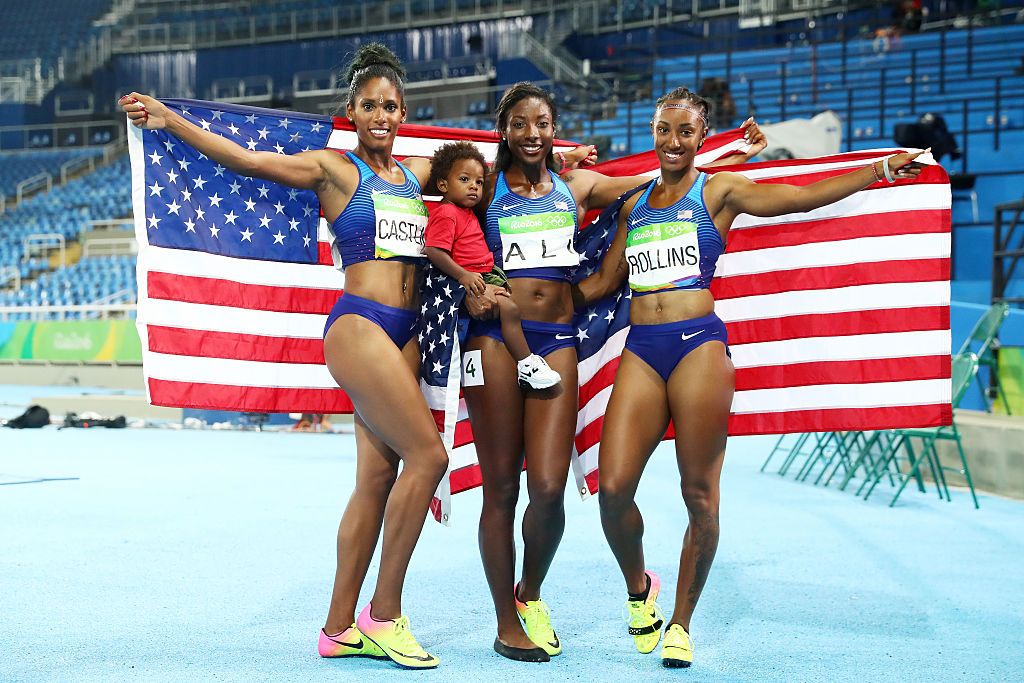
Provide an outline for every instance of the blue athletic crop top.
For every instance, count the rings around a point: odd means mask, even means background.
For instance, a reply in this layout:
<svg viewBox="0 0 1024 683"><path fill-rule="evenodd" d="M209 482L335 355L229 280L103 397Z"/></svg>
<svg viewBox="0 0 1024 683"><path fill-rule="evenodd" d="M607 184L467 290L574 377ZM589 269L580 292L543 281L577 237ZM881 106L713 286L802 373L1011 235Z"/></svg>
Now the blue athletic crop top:
<svg viewBox="0 0 1024 683"><path fill-rule="evenodd" d="M525 198L513 192L508 186L504 172L499 172L495 182L493 199L487 210L485 232L488 247L494 256L495 264L504 270L508 278L529 278L570 282L580 257L572 246L578 225L577 206L569 189L563 180L552 172L553 189L546 196L537 198Z"/></svg>
<svg viewBox="0 0 1024 683"><path fill-rule="evenodd" d="M629 268L629 285L637 295L670 290L696 290L709 288L719 257L724 250L725 245L707 210L703 197L703 190L708 175L701 171L685 196L671 206L664 208L652 208L648 202L654 183L647 187L628 216L626 258Z"/></svg>
<svg viewBox="0 0 1024 683"><path fill-rule="evenodd" d="M425 258L423 250L427 211L422 199L421 187L415 175L399 163L405 176L404 184L396 185L381 179L362 159L348 151L344 154L359 170L359 183L346 207L330 226L334 264L341 269L367 260L386 259L417 263Z"/></svg>

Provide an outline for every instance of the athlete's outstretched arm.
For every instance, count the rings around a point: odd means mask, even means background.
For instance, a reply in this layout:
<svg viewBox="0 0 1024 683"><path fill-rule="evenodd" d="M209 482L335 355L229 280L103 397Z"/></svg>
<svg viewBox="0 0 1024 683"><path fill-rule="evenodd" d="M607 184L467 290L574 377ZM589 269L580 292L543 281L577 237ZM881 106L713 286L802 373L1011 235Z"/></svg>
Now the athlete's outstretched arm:
<svg viewBox="0 0 1024 683"><path fill-rule="evenodd" d="M299 189L319 190L328 176L322 164L332 153L321 150L287 155L270 152L251 151L221 136L193 124L154 98L134 92L121 98L118 102L135 127L153 130L163 129L232 171L244 176L261 178Z"/></svg>
<svg viewBox="0 0 1024 683"><path fill-rule="evenodd" d="M717 174L709 181L708 187L718 199L720 204L736 214L745 213L755 216L768 217L810 211L843 199L873 184L884 176L883 161L878 161L860 169L801 187L782 184L757 184L738 174L725 172ZM920 175L921 165L913 162L923 151L893 155L887 159L891 175L900 178L912 178Z"/></svg>

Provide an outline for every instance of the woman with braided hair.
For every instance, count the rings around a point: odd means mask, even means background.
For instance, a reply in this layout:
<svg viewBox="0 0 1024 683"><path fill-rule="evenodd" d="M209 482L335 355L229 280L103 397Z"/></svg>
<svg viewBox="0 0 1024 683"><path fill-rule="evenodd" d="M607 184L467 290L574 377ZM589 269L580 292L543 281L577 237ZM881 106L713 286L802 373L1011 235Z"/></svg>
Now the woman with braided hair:
<svg viewBox="0 0 1024 683"><path fill-rule="evenodd" d="M672 420L682 493L689 519L683 542L673 611L664 634L662 661L666 667L688 667L694 657L689 624L710 570L719 540L719 486L735 379L724 323L715 314L710 285L730 227L738 215L775 216L812 210L840 200L879 181L918 176L917 153L898 154L844 174L801 187L782 184L756 184L738 173L723 172L710 176L694 167L694 158L708 131L708 102L684 88L678 88L658 99L651 126L655 150L660 163L660 177L625 201L618 218L618 233L598 272L579 283L580 297L590 303L616 292L627 277L631 289L630 328L605 415L599 457L601 518L605 534L625 579L630 632L640 653L652 652L661 639L664 621L657 601L661 580L644 564L643 520L634 498L646 463Z"/></svg>
<svg viewBox="0 0 1024 683"><path fill-rule="evenodd" d="M119 101L135 127L165 130L234 172L316 192L331 230L335 263L345 271L345 290L328 317L324 333L324 356L331 374L353 401L357 451L356 484L338 530L336 576L326 623L320 634L319 651L323 657L365 656L390 659L406 668L435 668L440 660L424 651L413 636L401 606L402 590L411 555L420 535L432 496L447 467L447 455L419 385L419 346L414 332L418 316L423 256L423 230L428 216L420 193L431 172L429 159L394 160L392 150L398 127L405 119L404 70L398 58L382 44L367 44L357 51L344 76L350 87L345 111L355 127L359 144L344 156L328 149L287 155L249 150L193 124L150 97L133 92ZM375 590L371 600L356 618L357 599L383 527L383 545ZM388 233L376 230L377 218L383 213L416 228ZM478 296L467 303L472 313L486 317L494 302Z"/></svg>

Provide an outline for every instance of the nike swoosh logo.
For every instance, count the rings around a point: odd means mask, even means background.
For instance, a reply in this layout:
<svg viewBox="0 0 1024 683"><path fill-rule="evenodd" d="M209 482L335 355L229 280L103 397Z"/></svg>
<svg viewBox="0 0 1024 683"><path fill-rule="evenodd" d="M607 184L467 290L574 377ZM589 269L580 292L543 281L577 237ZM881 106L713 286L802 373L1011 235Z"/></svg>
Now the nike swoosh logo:
<svg viewBox="0 0 1024 683"><path fill-rule="evenodd" d="M378 644L385 652L392 653L400 657L420 661L429 661L433 658L429 655L421 656L410 655L402 653L389 647Z"/></svg>
<svg viewBox="0 0 1024 683"><path fill-rule="evenodd" d="M503 205L502 208L503 211L507 211L512 209L517 208L522 205Z"/></svg>
<svg viewBox="0 0 1024 683"><path fill-rule="evenodd" d="M360 649L364 648L364 643L361 638L357 643L351 643L333 638L329 636L327 636L328 639L337 644L342 645L349 648L356 649Z"/></svg>
<svg viewBox="0 0 1024 683"><path fill-rule="evenodd" d="M640 223L641 221L642 220L638 219L630 222L630 224L634 226Z"/></svg>
<svg viewBox="0 0 1024 683"><path fill-rule="evenodd" d="M573 338L573 335L566 335L556 334L555 337L556 340L565 340Z"/></svg>
<svg viewBox="0 0 1024 683"><path fill-rule="evenodd" d="M689 335L685 334L682 334L681 337L684 341L696 336L706 331L703 329Z"/></svg>

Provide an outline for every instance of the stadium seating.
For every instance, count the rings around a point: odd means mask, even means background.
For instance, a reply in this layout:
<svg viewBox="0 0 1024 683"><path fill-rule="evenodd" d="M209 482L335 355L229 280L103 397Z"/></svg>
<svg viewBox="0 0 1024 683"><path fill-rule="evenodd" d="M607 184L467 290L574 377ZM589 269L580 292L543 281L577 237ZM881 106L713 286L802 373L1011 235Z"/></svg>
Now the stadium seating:
<svg viewBox="0 0 1024 683"><path fill-rule="evenodd" d="M4 153L0 155L0 196L13 196L19 183L24 180L42 173L46 173L52 176L59 176L61 167L70 161L91 157L99 157L103 151L93 148L84 149L48 150Z"/></svg>
<svg viewBox="0 0 1024 683"><path fill-rule="evenodd" d="M137 296L137 287L134 256L85 257L73 265L44 274L25 285L18 292L0 291L0 306L63 306L88 304L109 298L118 293L124 293L124 299L134 302ZM57 317L57 313L49 317Z"/></svg>
<svg viewBox="0 0 1024 683"><path fill-rule="evenodd" d="M36 195L0 216L0 265L17 265L25 278L40 269L22 262L24 254L23 240L29 235L44 233L59 233L69 241L76 239L80 233L89 228L90 220L103 220L126 216L131 210L131 195L128 160L126 156L96 171L73 180L48 192Z"/></svg>
<svg viewBox="0 0 1024 683"><path fill-rule="evenodd" d="M98 31L89 24L111 8L111 0L76 0L72 2L39 2L35 0L3 0L3 20L0 24L0 60L13 60L30 58L41 58L44 64L52 64L64 49L80 43Z"/></svg>

